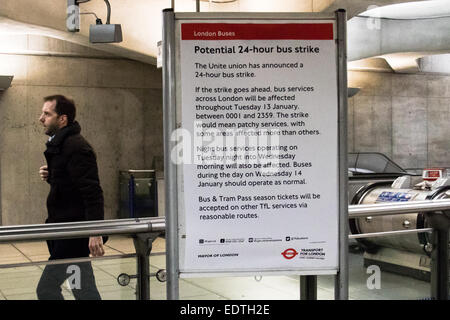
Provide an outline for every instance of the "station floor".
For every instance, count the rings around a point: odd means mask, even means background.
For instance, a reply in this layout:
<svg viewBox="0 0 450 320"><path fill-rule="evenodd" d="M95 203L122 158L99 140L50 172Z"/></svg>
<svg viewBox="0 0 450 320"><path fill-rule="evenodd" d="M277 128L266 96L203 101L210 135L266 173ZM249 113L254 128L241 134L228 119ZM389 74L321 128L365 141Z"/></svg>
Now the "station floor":
<svg viewBox="0 0 450 320"><path fill-rule="evenodd" d="M180 279L180 299L191 300L299 300L299 276L265 276L261 278L246 277L198 278ZM19 243L0 244L0 300L33 300L37 299L35 291L43 269L45 265L33 265L32 263L48 260L48 252L45 242L17 242ZM381 271L381 288L369 290L366 283L369 276L363 264L362 254L350 253L350 276L349 299L354 300L419 300L430 299L430 283L403 276ZM123 236L115 236L110 238L105 246L106 252L103 258L93 260L92 264L94 269L97 286L103 300L132 300L136 298L135 294L136 280L132 278L129 286L121 287L116 280L119 274L124 273L131 275L136 275L136 257L116 258L121 255L135 253L132 238ZM165 238L157 238L153 244L153 254L150 258L151 273L165 268ZM329 300L334 299L334 276L318 276L318 300ZM165 284L152 277L150 283L151 288L150 295L152 300L166 300ZM63 284L63 294L66 299L74 299L72 294L67 285Z"/></svg>

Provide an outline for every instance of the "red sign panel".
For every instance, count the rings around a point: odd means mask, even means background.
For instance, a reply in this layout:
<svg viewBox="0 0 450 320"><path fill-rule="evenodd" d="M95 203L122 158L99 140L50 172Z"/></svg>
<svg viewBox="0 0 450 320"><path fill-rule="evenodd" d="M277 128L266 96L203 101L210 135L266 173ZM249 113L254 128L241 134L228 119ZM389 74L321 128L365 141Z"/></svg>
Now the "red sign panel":
<svg viewBox="0 0 450 320"><path fill-rule="evenodd" d="M428 168L424 169L422 177L423 177L423 180L430 181L434 181L438 179L439 178L443 177L444 174L443 173L445 169L443 168Z"/></svg>
<svg viewBox="0 0 450 320"><path fill-rule="evenodd" d="M245 23L247 24L235 23L183 23L181 27L181 36L182 40L333 40L333 23L313 23L257 24Z"/></svg>

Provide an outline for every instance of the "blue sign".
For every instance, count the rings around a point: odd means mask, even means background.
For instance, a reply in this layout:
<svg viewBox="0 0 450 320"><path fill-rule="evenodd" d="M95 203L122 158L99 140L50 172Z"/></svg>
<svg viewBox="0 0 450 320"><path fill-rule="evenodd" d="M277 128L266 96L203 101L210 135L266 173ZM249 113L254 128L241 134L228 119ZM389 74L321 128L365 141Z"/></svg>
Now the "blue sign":
<svg viewBox="0 0 450 320"><path fill-rule="evenodd" d="M408 193L402 192L395 192L383 191L378 197L376 202L402 202L411 200L411 199L413 195Z"/></svg>

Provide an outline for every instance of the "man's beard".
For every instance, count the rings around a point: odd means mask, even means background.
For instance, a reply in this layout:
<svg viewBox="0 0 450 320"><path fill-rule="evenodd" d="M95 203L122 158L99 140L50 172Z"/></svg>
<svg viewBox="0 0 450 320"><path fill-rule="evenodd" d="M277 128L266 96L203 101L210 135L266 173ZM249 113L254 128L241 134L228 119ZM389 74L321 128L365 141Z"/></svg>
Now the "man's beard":
<svg viewBox="0 0 450 320"><path fill-rule="evenodd" d="M47 128L46 127L45 134L49 136L53 136L57 131L59 128L57 124L55 123L50 124Z"/></svg>

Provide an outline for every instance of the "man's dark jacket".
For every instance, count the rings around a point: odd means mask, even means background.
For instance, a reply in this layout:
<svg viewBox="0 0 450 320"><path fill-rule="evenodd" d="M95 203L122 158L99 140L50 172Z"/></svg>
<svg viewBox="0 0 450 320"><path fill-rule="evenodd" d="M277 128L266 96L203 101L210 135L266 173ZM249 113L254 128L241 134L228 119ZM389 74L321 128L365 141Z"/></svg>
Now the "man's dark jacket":
<svg viewBox="0 0 450 320"><path fill-rule="evenodd" d="M46 222L50 223L69 222L104 219L104 199L99 180L96 156L93 149L87 141L80 135L81 129L77 121L59 130L52 139L46 143L47 148L44 154L46 158L48 167L48 177L47 181L51 187L47 200L48 218ZM72 258L89 256L88 238L78 239L47 241L51 256L50 259Z"/></svg>

